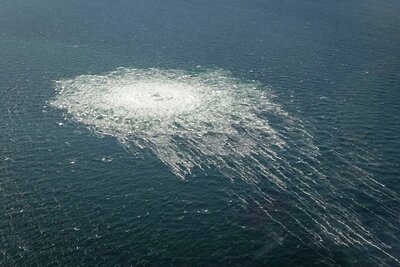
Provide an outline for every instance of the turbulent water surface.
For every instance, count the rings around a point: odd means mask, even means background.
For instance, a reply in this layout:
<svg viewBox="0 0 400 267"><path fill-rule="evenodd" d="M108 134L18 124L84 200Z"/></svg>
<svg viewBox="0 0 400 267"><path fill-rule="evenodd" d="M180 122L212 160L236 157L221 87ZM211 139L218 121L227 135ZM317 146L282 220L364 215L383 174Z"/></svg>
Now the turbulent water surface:
<svg viewBox="0 0 400 267"><path fill-rule="evenodd" d="M107 1L0 1L0 238L0 265L84 265L215 266L400 266L400 93L400 60L399 3L389 0L380 3L349 1L335 3L308 1L184 1L118 1L112 4Z"/></svg>
<svg viewBox="0 0 400 267"><path fill-rule="evenodd" d="M301 121L286 112L272 100L273 93L254 82L242 82L232 77L229 72L217 71L188 72L173 70L158 70L121 69L104 75L86 75L67 80L61 80L56 83L58 95L51 105L63 109L76 121L83 123L100 135L110 135L116 137L123 146L138 153L142 150L149 150L170 168L173 173L184 180L195 167L204 171L213 168L231 180L242 179L252 188L249 195L233 192L245 203L249 197L266 216L296 238L304 245L311 243L324 248L327 239L339 245L362 250L366 247L377 250L394 261L400 263L388 245L360 221L359 214L361 210L370 213L369 218L386 226L385 239L392 239L396 244L399 229L387 220L387 216L400 219L390 206L400 204L400 197L361 168L354 165L341 153L334 153L335 161L345 167L349 174L345 176L322 170L319 149L314 143L313 136L306 130ZM370 210L363 203L365 199L379 207L379 213ZM306 233L303 238L290 231L294 224ZM277 195L285 198L286 206L277 209ZM276 128L267 123L270 116L278 120ZM286 213L289 217L282 220L274 213ZM357 191L357 198L352 197L352 191ZM357 153L353 157L364 157ZM376 263L381 260L377 256Z"/></svg>

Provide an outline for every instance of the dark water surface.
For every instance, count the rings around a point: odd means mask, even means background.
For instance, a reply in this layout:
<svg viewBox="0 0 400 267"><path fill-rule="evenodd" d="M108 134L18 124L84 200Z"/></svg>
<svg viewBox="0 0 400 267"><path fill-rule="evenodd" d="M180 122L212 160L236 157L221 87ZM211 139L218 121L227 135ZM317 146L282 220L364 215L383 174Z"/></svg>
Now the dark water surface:
<svg viewBox="0 0 400 267"><path fill-rule="evenodd" d="M214 266L400 266L400 2L393 0L371 1L257 0L245 1L143 0L127 1L0 0L0 266L47 265L77 266L82 265ZM136 76L160 92L144 99L151 122L144 122L136 110L105 107L96 90L105 84L106 96L122 96L132 101L142 91L119 91L121 84L128 85ZM181 106L197 114L167 117L172 121L155 118L170 99L179 101L165 112L174 112ZM185 104L206 98L212 95L205 109L192 111ZM174 80L187 89L188 96L163 97L175 93ZM58 95L56 80L67 88L66 95ZM139 119L150 128L137 130ZM212 92L219 91L227 97L215 98ZM82 94L77 100L69 101L74 94ZM258 92L268 94L266 100Z"/></svg>

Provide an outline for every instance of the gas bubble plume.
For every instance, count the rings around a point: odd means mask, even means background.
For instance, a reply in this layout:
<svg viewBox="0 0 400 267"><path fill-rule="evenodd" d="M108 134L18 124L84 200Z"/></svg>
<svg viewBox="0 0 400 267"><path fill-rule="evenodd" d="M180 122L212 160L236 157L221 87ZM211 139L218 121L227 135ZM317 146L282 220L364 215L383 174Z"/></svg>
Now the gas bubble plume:
<svg viewBox="0 0 400 267"><path fill-rule="evenodd" d="M126 149L138 154L143 150L150 151L178 177L185 180L195 170L199 171L216 170L232 181L245 182L252 190L247 193L232 193L247 203L254 203L264 215L267 220L282 228L305 245L319 253L320 249L330 251L330 243L360 252L367 252L373 261L378 264L400 263L397 248L391 244L399 244L400 226L391 222L399 220L399 211L391 207L400 205L400 197L354 162L373 160L373 156L362 150L350 156L334 150L330 155L346 172L327 170L322 162L319 148L315 143L313 136L301 120L290 115L275 100L273 91L253 81L242 81L233 77L230 72L219 70L193 71L150 69L145 70L121 68L103 75L84 75L56 82L57 97L49 103L54 107L64 110L67 117L84 124L97 134L116 137ZM385 234L380 234L365 224L365 216L386 228ZM371 210L362 203L366 198L380 209ZM277 199L284 199L284 208L276 209ZM301 229L301 236L292 229Z"/></svg>

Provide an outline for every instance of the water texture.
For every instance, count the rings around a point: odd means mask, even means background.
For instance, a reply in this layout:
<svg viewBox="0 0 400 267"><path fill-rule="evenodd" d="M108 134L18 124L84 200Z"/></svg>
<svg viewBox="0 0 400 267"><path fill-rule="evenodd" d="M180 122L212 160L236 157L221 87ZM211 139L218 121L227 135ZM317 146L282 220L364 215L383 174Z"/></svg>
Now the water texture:
<svg viewBox="0 0 400 267"><path fill-rule="evenodd" d="M76 1L0 0L0 266L43 265L77 266L81 265L200 266L400 266L400 49L400 4L393 0L376 1L230 1Z"/></svg>
<svg viewBox="0 0 400 267"><path fill-rule="evenodd" d="M240 82L224 71L187 72L181 71L121 69L101 76L88 75L57 82L58 95L51 105L66 110L75 121L84 123L98 134L115 136L127 149L138 153L145 149L149 150L170 168L175 175L184 180L195 168L203 170L216 169L233 182L239 178L251 186L252 193L244 196L234 192L237 197L246 203L248 198L255 202L266 216L296 238L304 245L312 243L325 249L326 238L338 245L363 250L368 246L398 263L392 247L380 239L361 222L358 210L369 211L369 219L386 227L385 239L392 239L392 243L398 243L399 228L386 219L399 220L398 215L387 203L399 204L400 199L396 192L390 190L367 172L348 161L345 154L335 153L335 163L346 166L347 176L325 173L321 169L320 154L312 136L305 129L300 120L292 117L271 101L272 93L251 83ZM286 207L282 210L274 210L276 194L286 199ZM277 130L269 125L268 116L275 116L279 121ZM380 210L379 214L370 210L362 203L366 200ZM307 234L303 237L289 230L295 225ZM285 212L290 218L282 221L273 212ZM346 189L336 187L335 184L346 185ZM354 153L355 158L365 156ZM379 255L376 259L377 264L381 262ZM357 197L353 198L352 192L357 192Z"/></svg>

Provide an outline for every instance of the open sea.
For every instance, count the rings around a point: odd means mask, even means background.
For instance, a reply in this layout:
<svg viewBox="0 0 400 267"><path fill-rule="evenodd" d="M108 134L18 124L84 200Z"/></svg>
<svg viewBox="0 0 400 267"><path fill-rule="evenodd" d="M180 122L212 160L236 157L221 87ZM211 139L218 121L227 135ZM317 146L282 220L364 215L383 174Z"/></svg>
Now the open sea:
<svg viewBox="0 0 400 267"><path fill-rule="evenodd" d="M231 0L68 0L0 0L0 266L400 266L400 2L396 0Z"/></svg>

